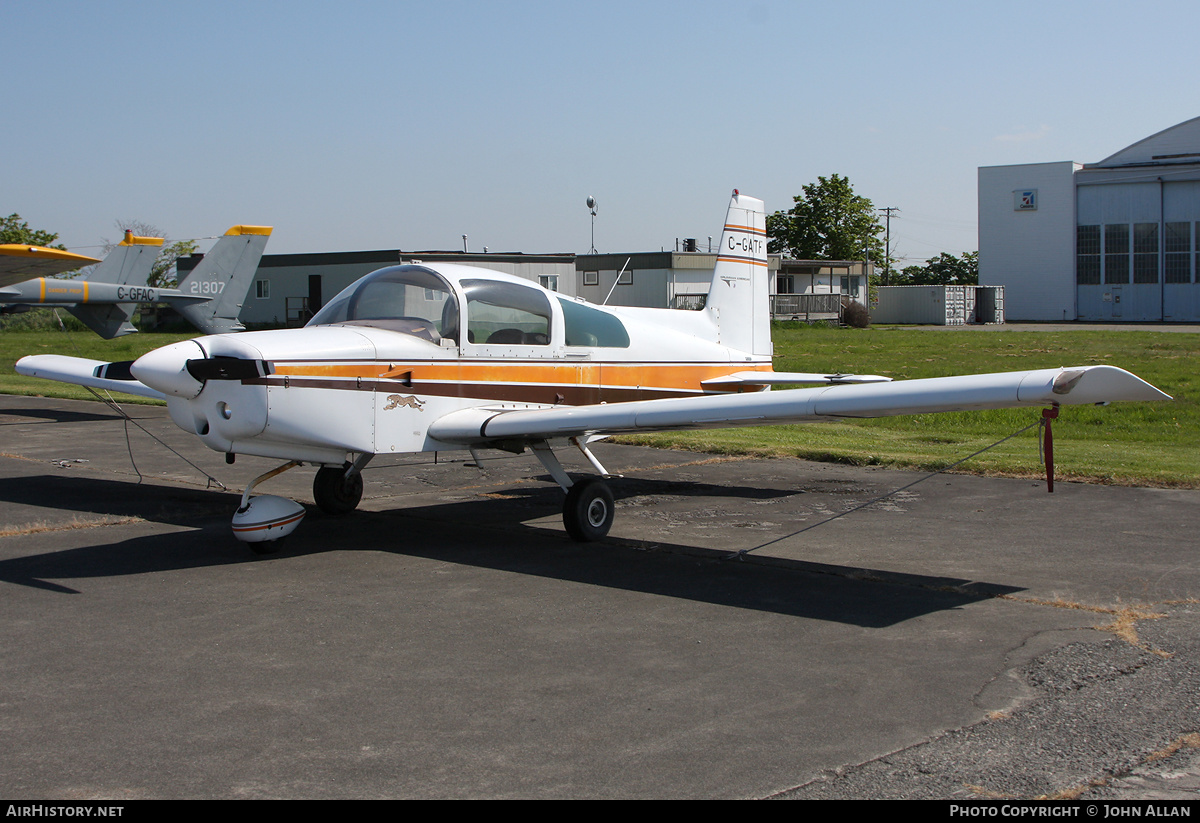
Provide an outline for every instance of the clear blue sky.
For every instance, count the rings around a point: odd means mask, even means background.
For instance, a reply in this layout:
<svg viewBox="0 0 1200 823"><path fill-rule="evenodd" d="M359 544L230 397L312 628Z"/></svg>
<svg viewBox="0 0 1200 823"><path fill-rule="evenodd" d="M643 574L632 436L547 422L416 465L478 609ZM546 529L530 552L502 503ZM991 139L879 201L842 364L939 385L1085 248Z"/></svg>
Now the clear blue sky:
<svg viewBox="0 0 1200 823"><path fill-rule="evenodd" d="M0 190L0 213L16 213L79 252L119 234L113 221L127 217L157 225L175 239L212 236L239 222L276 226L267 253L377 249L459 249L467 233L472 251L585 252L590 244L586 196L597 197L596 246L601 251L649 250L718 233L731 188L765 199L768 210L786 209L804 184L834 173L848 176L858 194L902 211L892 224L894 254L909 261L976 248L976 171L978 166L1070 160L1093 163L1150 134L1200 115L1195 79L1199 6L1192 2L777 2L773 0L553 2L172 2L0 0L5 39L0 65L9 90L0 138L6 159Z"/></svg>

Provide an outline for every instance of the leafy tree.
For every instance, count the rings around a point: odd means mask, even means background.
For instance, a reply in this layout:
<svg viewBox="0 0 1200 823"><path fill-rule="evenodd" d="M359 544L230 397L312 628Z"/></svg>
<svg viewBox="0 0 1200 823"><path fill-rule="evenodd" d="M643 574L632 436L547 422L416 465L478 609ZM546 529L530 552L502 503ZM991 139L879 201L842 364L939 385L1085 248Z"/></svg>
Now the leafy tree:
<svg viewBox="0 0 1200 823"><path fill-rule="evenodd" d="M23 244L62 249L67 248L61 244L53 245L59 234L38 230L31 230L26 222L22 221L19 214L15 213L0 219L0 244Z"/></svg>
<svg viewBox="0 0 1200 823"><path fill-rule="evenodd" d="M871 199L854 194L848 178L835 174L828 178L819 176L817 183L803 186L803 194L794 197L795 205L787 212L778 211L767 216L768 252L785 254L797 259L856 260L864 258L864 248L869 252L871 260L880 263L886 256L880 235L883 231Z"/></svg>
<svg viewBox="0 0 1200 823"><path fill-rule="evenodd" d="M181 257L189 255L197 251L197 243L192 240L183 240L168 244L166 242L152 269L148 279L148 286L159 288L174 288L177 284L177 260Z"/></svg>
<svg viewBox="0 0 1200 823"><path fill-rule="evenodd" d="M978 285L978 252L967 252L958 257L943 252L939 255L926 261L926 266L907 266L900 273L892 275L893 285Z"/></svg>
<svg viewBox="0 0 1200 823"><path fill-rule="evenodd" d="M916 265L905 266L902 270L892 272L890 285L914 285L923 284L923 279L925 275L925 267Z"/></svg>

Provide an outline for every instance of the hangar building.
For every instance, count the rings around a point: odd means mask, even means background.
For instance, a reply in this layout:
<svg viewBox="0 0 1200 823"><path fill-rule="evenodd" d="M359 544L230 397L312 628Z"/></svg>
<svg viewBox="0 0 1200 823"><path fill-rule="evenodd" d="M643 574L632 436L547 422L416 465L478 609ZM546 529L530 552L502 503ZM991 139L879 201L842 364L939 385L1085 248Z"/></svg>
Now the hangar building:
<svg viewBox="0 0 1200 823"><path fill-rule="evenodd" d="M598 304L686 309L701 309L707 294L717 254L692 251L581 255L570 253L543 254L440 251L407 251L387 250L264 255L238 317L249 326L300 326L347 285L368 273L393 264L446 262L484 267L521 277L563 294L581 297ZM838 319L843 295L866 305L868 276L873 267L864 267L863 261L796 261L769 255L771 315L781 319ZM195 254L177 261L180 276L193 269L204 255Z"/></svg>
<svg viewBox="0 0 1200 823"><path fill-rule="evenodd" d="M1009 320L1058 321L1200 321L1200 118L1194 118L1146 138L1095 164L1061 162L983 167L978 170L979 283L1005 286L1006 313Z"/></svg>

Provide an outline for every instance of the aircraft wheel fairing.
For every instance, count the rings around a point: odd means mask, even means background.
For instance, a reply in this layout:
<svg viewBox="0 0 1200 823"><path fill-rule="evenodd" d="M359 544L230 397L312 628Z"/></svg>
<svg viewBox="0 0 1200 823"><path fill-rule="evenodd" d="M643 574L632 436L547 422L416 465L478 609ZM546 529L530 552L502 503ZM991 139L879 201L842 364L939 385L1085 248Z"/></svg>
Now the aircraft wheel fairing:
<svg viewBox="0 0 1200 823"><path fill-rule="evenodd" d="M580 542L594 542L602 539L608 534L614 519L615 507L612 492L602 478L592 477L573 485L568 491L563 512L563 520L566 530L573 540Z"/></svg>
<svg viewBox="0 0 1200 823"><path fill-rule="evenodd" d="M348 514L356 508L363 495L364 485L361 475L357 473L347 480L344 475L349 463L344 467L323 467L318 470L314 480L313 491L316 504L325 513L336 516Z"/></svg>
<svg viewBox="0 0 1200 823"><path fill-rule="evenodd" d="M237 539L248 544L255 553L266 554L277 550L278 546L275 542L293 532L307 512L302 505L289 499L271 495L261 495L251 499L247 505L235 513L232 524L233 533Z"/></svg>

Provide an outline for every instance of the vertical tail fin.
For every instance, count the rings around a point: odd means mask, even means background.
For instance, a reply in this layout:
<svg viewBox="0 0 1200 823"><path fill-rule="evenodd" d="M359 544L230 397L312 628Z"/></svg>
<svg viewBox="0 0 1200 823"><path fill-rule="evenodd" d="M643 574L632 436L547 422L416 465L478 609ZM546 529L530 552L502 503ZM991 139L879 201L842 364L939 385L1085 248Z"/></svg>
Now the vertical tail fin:
<svg viewBox="0 0 1200 823"><path fill-rule="evenodd" d="M756 356L770 357L772 353L770 334L770 315L765 211L763 201L743 195L734 189L723 230L706 306L717 327L721 344Z"/></svg>
<svg viewBox="0 0 1200 823"><path fill-rule="evenodd" d="M126 230L125 238L85 277L89 283L105 283L140 286L145 285L164 242L163 238L136 236ZM131 316L138 303L82 303L64 307L74 316L105 340L137 332L131 322Z"/></svg>
<svg viewBox="0 0 1200 823"><path fill-rule="evenodd" d="M244 330L238 317L273 227L238 225L232 227L222 236L191 273L180 282L177 288L190 299L165 299L192 324L206 333L213 334ZM195 301L194 297L210 297L201 302Z"/></svg>
<svg viewBox="0 0 1200 823"><path fill-rule="evenodd" d="M124 239L108 253L104 260L89 273L86 279L93 283L104 283L145 285L164 242L163 238L135 236L127 231Z"/></svg>

